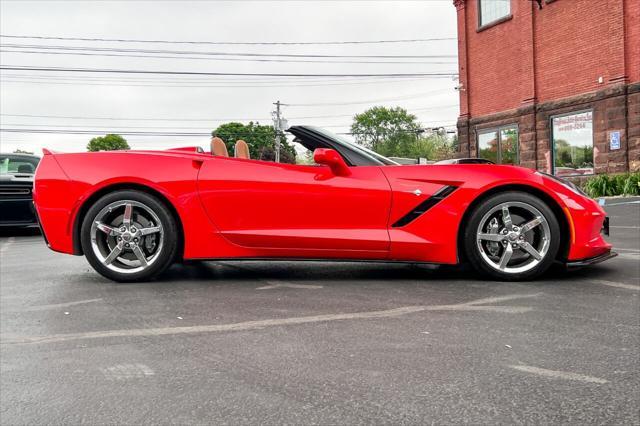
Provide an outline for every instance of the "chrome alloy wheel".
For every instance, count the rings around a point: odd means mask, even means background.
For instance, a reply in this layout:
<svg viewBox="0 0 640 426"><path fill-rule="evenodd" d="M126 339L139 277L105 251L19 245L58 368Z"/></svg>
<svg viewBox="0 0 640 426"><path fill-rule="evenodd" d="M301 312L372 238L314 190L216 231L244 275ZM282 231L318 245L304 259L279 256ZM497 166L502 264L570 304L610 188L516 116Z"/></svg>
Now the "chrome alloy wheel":
<svg viewBox="0 0 640 426"><path fill-rule="evenodd" d="M531 205L523 202L505 202L494 207L486 213L480 221L476 237L478 250L482 258L491 268L504 273L520 273L528 271L536 267L545 257L549 249L551 237L549 224L543 214L537 209Z"/></svg>
<svg viewBox="0 0 640 426"><path fill-rule="evenodd" d="M120 200L105 206L96 216L92 224L90 233L92 250L99 261L106 267L119 273L130 274L145 270L154 263L163 249L164 233L161 222L156 213L143 203L132 200Z"/></svg>

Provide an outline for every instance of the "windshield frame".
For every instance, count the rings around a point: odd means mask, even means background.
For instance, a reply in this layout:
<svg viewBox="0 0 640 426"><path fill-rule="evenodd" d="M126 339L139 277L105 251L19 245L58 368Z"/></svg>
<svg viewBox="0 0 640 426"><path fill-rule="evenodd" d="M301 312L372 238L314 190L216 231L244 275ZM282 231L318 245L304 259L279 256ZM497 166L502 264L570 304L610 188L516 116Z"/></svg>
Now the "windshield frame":
<svg viewBox="0 0 640 426"><path fill-rule="evenodd" d="M391 166L400 165L400 164L386 157L356 143L341 135L336 134L323 128L315 126L302 126L326 138L328 138L351 150L359 153L374 160L374 162L386 166Z"/></svg>

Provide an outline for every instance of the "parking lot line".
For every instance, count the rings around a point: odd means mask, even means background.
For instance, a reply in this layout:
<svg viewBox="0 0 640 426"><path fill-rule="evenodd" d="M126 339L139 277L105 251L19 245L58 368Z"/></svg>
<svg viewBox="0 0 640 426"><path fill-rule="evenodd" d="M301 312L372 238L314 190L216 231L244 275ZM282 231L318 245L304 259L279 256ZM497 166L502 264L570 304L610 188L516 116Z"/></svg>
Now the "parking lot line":
<svg viewBox="0 0 640 426"><path fill-rule="evenodd" d="M621 253L620 252L619 257L623 259L627 259L636 260L634 261L640 260L640 253Z"/></svg>
<svg viewBox="0 0 640 426"><path fill-rule="evenodd" d="M630 290L640 291L640 285L636 285L616 282L604 280L590 280L590 282L611 287L620 288Z"/></svg>
<svg viewBox="0 0 640 426"><path fill-rule="evenodd" d="M479 306L477 305L524 298L538 297L541 293L534 294L518 294L479 299L454 305L408 306L386 310L362 312L318 315L299 317L259 320L227 324L205 325L178 327L171 327L140 329L126 329L52 335L46 336L18 336L0 335L0 344L26 344L49 343L102 338L153 336L202 333L255 330L267 327L293 325L344 320L372 319L394 317L425 311L449 311L453 310L480 311L488 311L506 313L523 313L532 309L528 307L510 306Z"/></svg>
<svg viewBox="0 0 640 426"><path fill-rule="evenodd" d="M146 377L155 375L155 372L151 368L144 364L137 363L135 364L120 364L100 369L107 380L117 380L119 381L124 380L145 378Z"/></svg>
<svg viewBox="0 0 640 426"><path fill-rule="evenodd" d="M609 204L605 204L605 207L610 207L614 206L627 205L640 204L640 200L635 200L631 201L616 202Z"/></svg>
<svg viewBox="0 0 640 426"><path fill-rule="evenodd" d="M609 382L607 380L595 377L584 375L568 372L545 369L533 366L519 365L511 365L510 368L520 371L547 377L551 378L568 380L579 381L590 383L604 384Z"/></svg>
<svg viewBox="0 0 640 426"><path fill-rule="evenodd" d="M102 298L98 298L96 299L92 299L76 301L56 304L38 305L30 306L20 310L20 311L25 312L30 312L54 309L73 306L83 304L91 303L95 302L102 301Z"/></svg>
<svg viewBox="0 0 640 426"><path fill-rule="evenodd" d="M614 250L615 251L623 251L635 253L640 253L640 250L636 249L624 248L615 247Z"/></svg>
<svg viewBox="0 0 640 426"><path fill-rule="evenodd" d="M282 281L266 281L268 285L256 288L256 290L268 290L280 288L303 289L321 289L324 287L321 285L299 284L295 284Z"/></svg>

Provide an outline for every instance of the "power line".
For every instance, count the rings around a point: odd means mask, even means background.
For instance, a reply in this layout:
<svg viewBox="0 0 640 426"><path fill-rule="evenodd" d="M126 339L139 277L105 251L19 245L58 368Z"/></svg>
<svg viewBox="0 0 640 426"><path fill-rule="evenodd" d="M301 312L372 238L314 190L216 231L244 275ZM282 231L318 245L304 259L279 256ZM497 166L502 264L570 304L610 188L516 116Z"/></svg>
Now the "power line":
<svg viewBox="0 0 640 426"><path fill-rule="evenodd" d="M429 95L449 92L449 89L442 89L439 90L414 94L405 96L389 98L383 98L373 99L361 101L337 102L312 103L302 104L291 104L287 103L282 105L288 106L297 107L311 107L328 106L351 105L365 104L381 102L404 100L423 97Z"/></svg>
<svg viewBox="0 0 640 426"><path fill-rule="evenodd" d="M55 134L104 134L105 130L83 130L61 129L27 129L5 128L0 128L0 132L17 133ZM133 131L128 131L124 132L117 132L118 134L128 136L157 136L161 137L168 136L196 136L200 137L205 136L212 136L209 132L205 133L187 132L147 132L143 131L139 132ZM109 133L115 133L114 131Z"/></svg>
<svg viewBox="0 0 640 426"><path fill-rule="evenodd" d="M147 76L149 77L128 76L88 75L90 76L72 75L32 74L28 73L2 73L0 77L37 79L76 80L103 81L123 81L146 82L171 82L186 83L212 82L251 83L264 83L283 82L283 78L273 77L252 78L214 77L212 78L208 76L202 77L198 76L194 77L165 77ZM292 77L284 81L293 83L300 82L335 82L362 81L367 80L362 78L336 77L322 77L310 78ZM411 81L415 81L425 78L403 78L399 77L394 79ZM383 80L387 78L380 77L378 78L367 78L372 81Z"/></svg>
<svg viewBox="0 0 640 426"><path fill-rule="evenodd" d="M423 79L406 79L372 80L360 79L360 81L347 80L345 81L337 80L322 82L298 83L289 83L285 82L277 84L256 83L247 85L245 84L177 84L178 82L172 82L164 83L160 82L155 85L153 81L143 82L148 84L135 84L135 82L112 80L87 80L82 78L69 80L59 79L56 77L49 79L31 79L27 77L8 77L0 76L2 81L10 83L59 85L111 86L130 87L195 88L265 88L288 87L309 87L340 86L399 83L410 81L415 82Z"/></svg>
<svg viewBox="0 0 640 426"><path fill-rule="evenodd" d="M26 134L30 133L35 134L54 134L77 135L86 135L105 134L105 129L84 129L80 130L76 129L37 129L29 128L25 129L7 128L0 128L0 132L15 133L20 134L22 133ZM164 132L142 131L126 131L122 132L115 129L107 132L113 134L113 133L125 136L137 136L172 137L210 137L212 132ZM414 131L409 131L399 130L394 133L409 133L413 134L423 132L427 129L422 129ZM365 132L352 133L340 133L343 134L370 134ZM245 133L238 132L234 136L241 136ZM439 127L452 127L452 125L436 126Z"/></svg>
<svg viewBox="0 0 640 426"><path fill-rule="evenodd" d="M23 50L12 50L0 49L0 52L7 53L39 54L52 55L65 55L88 56L136 58L171 59L204 60L226 61L233 62L265 62L288 63L317 63L340 64L416 64L420 65L425 64L437 65L448 64L455 64L458 62L452 61L439 61L435 62L431 61L367 61L339 60L335 61L321 60L280 59L257 59L235 58L205 57L183 56L140 55L130 54L100 53L74 52L35 51Z"/></svg>
<svg viewBox="0 0 640 426"><path fill-rule="evenodd" d="M428 107L416 108L409 108L407 109L409 113L420 111L439 110L457 107L460 105L458 104L451 104L447 105L441 105ZM314 116L307 116L289 117L290 120L310 119L323 118L335 118L350 117L354 117L357 113L351 114L334 115Z"/></svg>
<svg viewBox="0 0 640 426"><path fill-rule="evenodd" d="M121 133L121 129L135 129L147 131L152 130L205 130L209 131L215 126L207 126L205 125L196 127L184 126L125 126L119 125L115 126L95 125L76 125L64 124L42 123L3 123L4 126L14 126L9 128L19 130L40 130L53 130L64 131L68 130L73 131L81 130L86 131L94 131L114 133ZM345 124L328 124L318 126L324 128L350 128L353 123ZM428 124L441 123L441 120L421 122L419 124ZM243 132L233 132L239 134L252 134ZM446 126L456 126L454 124Z"/></svg>
<svg viewBox="0 0 640 426"><path fill-rule="evenodd" d="M71 68L59 67L29 66L9 65L1 65L0 70L29 71L58 72L108 73L127 74L155 74L178 75L197 75L220 76L262 76L285 77L391 77L450 77L457 76L457 73L452 72L412 73L401 73L373 74L369 73L357 74L342 74L338 73L314 74L290 73L241 73L219 72L172 71L144 70L118 69Z"/></svg>
<svg viewBox="0 0 640 426"><path fill-rule="evenodd" d="M77 116L57 115L14 114L8 114L2 113L0 116L9 117L44 118L82 120L97 120L120 121L161 121L196 122L200 121L209 122L238 121L271 121L270 117L255 118L244 117L222 118L215 117L205 118L182 118L160 117L155 118L149 117L136 118L126 117ZM306 116L291 116L288 120L316 119L327 118L335 118L354 117L356 113L351 114L324 115ZM411 108L408 112L420 111L424 111L449 108L458 107L458 104L450 104L446 105L442 105L419 108Z"/></svg>
<svg viewBox="0 0 640 426"><path fill-rule="evenodd" d="M46 128L50 127L53 128L59 127L60 128L85 128L90 127L86 125L55 124L51 123L1 123L5 126L13 126L17 127L32 126L36 126ZM168 129L191 130L200 130L207 129L211 126L204 125L197 127L169 126L126 126L118 125L117 128L120 129L162 129L166 130ZM95 125L90 125L91 129L113 129L113 126ZM116 130L115 133L119 133Z"/></svg>
<svg viewBox="0 0 640 426"><path fill-rule="evenodd" d="M405 39L378 40L338 41L284 42L249 42L227 41L191 41L169 40L130 39L108 38L65 37L59 36L11 35L0 34L0 37L10 38L25 39L57 40L78 41L116 42L133 43L152 43L175 44L219 45L332 45L355 44L375 44L398 43L412 43L457 40L457 37L449 37L427 38Z"/></svg>
<svg viewBox="0 0 640 426"><path fill-rule="evenodd" d="M353 59L357 58L366 59L408 59L445 58L457 58L457 55L357 55L349 54L345 55L325 54L294 54L272 53L238 52L196 51L145 49L123 48L80 46L53 46L20 44L0 44L0 47L9 48L51 50L65 50L78 51L101 52L138 53L184 55L223 56L271 57L302 58L348 58Z"/></svg>
<svg viewBox="0 0 640 426"><path fill-rule="evenodd" d="M120 117L122 118L114 117L99 117L75 116L53 115L14 114L6 114L2 113L0 116L20 117L39 118L50 118L69 119L92 120L105 120L128 121L255 121L262 120L267 121L272 119L268 117L260 119L243 117L243 118L234 117L236 118L185 118L181 119L157 117L159 118L138 118Z"/></svg>

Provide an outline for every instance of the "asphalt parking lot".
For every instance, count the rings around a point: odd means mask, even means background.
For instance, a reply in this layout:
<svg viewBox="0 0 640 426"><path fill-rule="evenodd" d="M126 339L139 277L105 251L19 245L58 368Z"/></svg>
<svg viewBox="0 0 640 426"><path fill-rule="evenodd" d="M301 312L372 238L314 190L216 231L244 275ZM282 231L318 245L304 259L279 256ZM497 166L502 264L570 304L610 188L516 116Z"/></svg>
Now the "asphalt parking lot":
<svg viewBox="0 0 640 426"><path fill-rule="evenodd" d="M640 424L640 204L637 199L609 199L610 239L621 256L599 265L570 273L555 271L543 280L525 283L486 282L468 272L408 265L294 262L205 262L174 266L160 281L135 284L115 284L97 275L84 259L50 252L39 235L5 233L0 239L0 410L1 424L155 423L172 424L217 423L225 424L490 423Z"/></svg>

